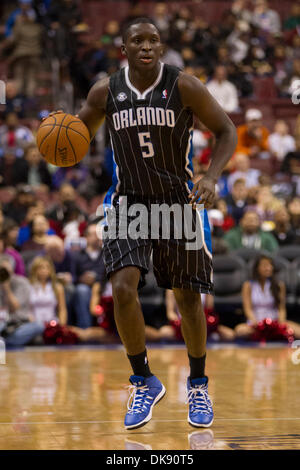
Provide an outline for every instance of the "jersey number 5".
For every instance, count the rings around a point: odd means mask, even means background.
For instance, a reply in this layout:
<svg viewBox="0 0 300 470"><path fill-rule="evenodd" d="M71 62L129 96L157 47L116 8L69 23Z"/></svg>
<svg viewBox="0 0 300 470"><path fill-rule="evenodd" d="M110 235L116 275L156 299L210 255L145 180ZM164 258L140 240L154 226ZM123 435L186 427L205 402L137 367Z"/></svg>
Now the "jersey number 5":
<svg viewBox="0 0 300 470"><path fill-rule="evenodd" d="M150 139L150 132L139 132L138 135L141 148L144 147L146 147L145 151L142 151L142 156L145 158L152 157L154 156L154 152L153 145Z"/></svg>

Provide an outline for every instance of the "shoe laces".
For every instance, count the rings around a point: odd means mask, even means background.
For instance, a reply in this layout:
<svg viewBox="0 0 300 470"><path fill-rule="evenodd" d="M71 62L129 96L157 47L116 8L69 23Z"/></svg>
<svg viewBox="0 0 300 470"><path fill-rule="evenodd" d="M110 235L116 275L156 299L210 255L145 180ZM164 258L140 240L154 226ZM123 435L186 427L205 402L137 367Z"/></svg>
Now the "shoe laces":
<svg viewBox="0 0 300 470"><path fill-rule="evenodd" d="M185 403L191 405L191 411L192 413L196 412L200 412L206 414L212 413L212 404L208 394L207 386L203 384L196 387L191 387L188 393L187 399Z"/></svg>
<svg viewBox="0 0 300 470"><path fill-rule="evenodd" d="M149 390L149 387L147 385L136 387L138 386L132 385L125 387L129 390L130 394L127 404L127 408L129 413L131 414L144 412L147 408L147 405L151 405L151 402L154 398L146 394ZM146 400L151 400L150 402Z"/></svg>

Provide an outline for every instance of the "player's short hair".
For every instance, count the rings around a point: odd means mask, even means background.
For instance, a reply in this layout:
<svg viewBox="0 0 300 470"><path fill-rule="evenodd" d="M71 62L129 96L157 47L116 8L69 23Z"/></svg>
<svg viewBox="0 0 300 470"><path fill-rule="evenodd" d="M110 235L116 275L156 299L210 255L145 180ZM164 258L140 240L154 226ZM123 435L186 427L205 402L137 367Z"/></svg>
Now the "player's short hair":
<svg viewBox="0 0 300 470"><path fill-rule="evenodd" d="M128 32L131 27L132 26L138 24L144 23L145 24L153 24L159 33L159 30L155 22L155 21L148 17L138 17L128 22L123 26L122 31L122 37L123 43L125 43L127 39L128 35Z"/></svg>

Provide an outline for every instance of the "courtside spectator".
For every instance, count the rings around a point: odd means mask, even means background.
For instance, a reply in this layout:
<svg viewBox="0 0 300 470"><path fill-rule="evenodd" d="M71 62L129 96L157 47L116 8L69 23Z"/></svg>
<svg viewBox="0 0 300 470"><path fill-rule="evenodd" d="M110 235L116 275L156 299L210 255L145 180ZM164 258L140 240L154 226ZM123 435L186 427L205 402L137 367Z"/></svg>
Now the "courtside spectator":
<svg viewBox="0 0 300 470"><path fill-rule="evenodd" d="M21 346L29 343L35 338L43 333L44 326L34 321L31 315L30 304L30 283L25 277L13 274L14 270L14 261L12 257L8 255L0 255L0 333L5 339L6 346Z"/></svg>
<svg viewBox="0 0 300 470"><path fill-rule="evenodd" d="M53 264L49 258L39 256L35 258L31 266L30 273L30 305L34 319L41 324L44 324L53 320L59 321L60 325L65 325L67 322L67 313L63 286L56 278L55 270Z"/></svg>
<svg viewBox="0 0 300 470"><path fill-rule="evenodd" d="M76 315L77 325L82 328L87 328L92 326L92 317L90 311L90 302L92 286L96 282L102 283L105 278L105 269L102 252L102 243L98 237L96 224L92 224L87 227L85 234L87 243L86 248L77 253L75 258L76 280L77 284L75 289L74 300L74 310Z"/></svg>
<svg viewBox="0 0 300 470"><path fill-rule="evenodd" d="M247 323L242 323L236 326L235 330L237 337L244 338L249 338L254 331L254 329L258 322L262 321L267 318L278 321L286 324L293 329L295 338L300 338L300 325L286 320L286 289L283 281L277 281L274 272L274 264L272 258L263 255L258 257L254 264L253 271L252 280L244 282L242 291L243 307L244 312L247 319Z"/></svg>

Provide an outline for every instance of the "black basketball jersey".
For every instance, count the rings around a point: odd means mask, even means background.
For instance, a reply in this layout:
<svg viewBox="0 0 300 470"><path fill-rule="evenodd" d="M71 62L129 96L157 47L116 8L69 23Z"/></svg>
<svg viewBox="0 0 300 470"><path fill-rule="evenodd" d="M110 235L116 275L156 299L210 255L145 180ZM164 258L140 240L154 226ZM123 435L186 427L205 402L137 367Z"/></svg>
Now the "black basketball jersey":
<svg viewBox="0 0 300 470"><path fill-rule="evenodd" d="M143 196L153 196L162 195L188 183L192 176L191 150L193 121L193 113L185 108L182 103L178 86L179 69L161 62L160 72L154 84L142 93L137 90L130 82L128 66L113 74L110 79L106 111L107 124L110 135L115 164L114 191L122 194L129 194Z"/></svg>

